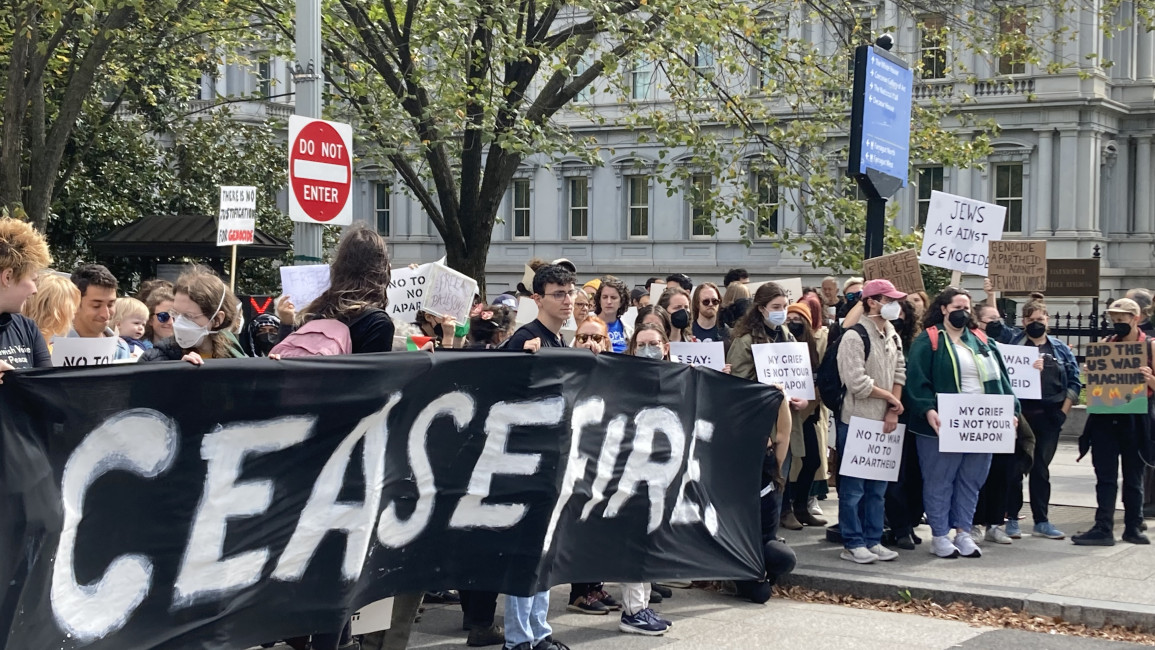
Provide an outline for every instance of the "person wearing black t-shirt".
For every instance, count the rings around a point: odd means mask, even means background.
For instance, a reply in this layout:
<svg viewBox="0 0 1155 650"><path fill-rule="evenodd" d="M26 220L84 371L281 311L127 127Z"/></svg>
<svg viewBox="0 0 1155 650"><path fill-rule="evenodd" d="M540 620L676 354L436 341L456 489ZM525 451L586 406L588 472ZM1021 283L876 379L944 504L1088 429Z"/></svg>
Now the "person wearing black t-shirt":
<svg viewBox="0 0 1155 650"><path fill-rule="evenodd" d="M694 338L701 342L724 342L728 350L730 335L730 329L720 320L719 315L721 300L720 290L712 283L707 282L697 286L694 290L691 303L693 316L692 331Z"/></svg>
<svg viewBox="0 0 1155 650"><path fill-rule="evenodd" d="M513 334L505 345L505 349L537 351L543 347L566 347L566 343L560 333L563 326L573 313L574 301L576 294L574 275L562 266L548 265L539 269L535 275L533 283L534 293L532 297L538 308L538 315L536 319L522 326Z"/></svg>
<svg viewBox="0 0 1155 650"><path fill-rule="evenodd" d="M20 313L25 301L36 292L36 276L51 260L44 237L25 222L6 217L0 219L0 382L6 370L51 366L51 358L46 344L35 323Z"/></svg>

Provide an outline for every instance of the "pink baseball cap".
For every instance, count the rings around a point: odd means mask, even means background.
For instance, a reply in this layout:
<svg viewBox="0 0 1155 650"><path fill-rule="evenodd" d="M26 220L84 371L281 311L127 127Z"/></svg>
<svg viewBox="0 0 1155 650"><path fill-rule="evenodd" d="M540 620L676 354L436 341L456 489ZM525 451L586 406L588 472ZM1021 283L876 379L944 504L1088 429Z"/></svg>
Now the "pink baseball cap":
<svg viewBox="0 0 1155 650"><path fill-rule="evenodd" d="M876 279L866 282L861 293L863 298L870 297L885 296L897 300L905 298L908 294L898 291L891 281L883 279Z"/></svg>

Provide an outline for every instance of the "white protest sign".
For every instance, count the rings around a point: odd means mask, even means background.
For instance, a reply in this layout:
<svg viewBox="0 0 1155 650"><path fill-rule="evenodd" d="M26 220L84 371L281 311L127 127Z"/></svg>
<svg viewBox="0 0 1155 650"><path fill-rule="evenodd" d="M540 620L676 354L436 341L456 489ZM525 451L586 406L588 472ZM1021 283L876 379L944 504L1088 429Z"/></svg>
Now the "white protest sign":
<svg viewBox="0 0 1155 650"><path fill-rule="evenodd" d="M1032 346L1020 346L999 344L998 350L1006 366L1009 379L1015 394L1019 399L1041 399L1041 372L1032 366L1039 358L1039 348Z"/></svg>
<svg viewBox="0 0 1155 650"><path fill-rule="evenodd" d="M771 281L780 286L785 291L787 296L788 304L792 304L798 301L802 296L802 292L803 286L801 278L790 278L786 279L773 280Z"/></svg>
<svg viewBox="0 0 1155 650"><path fill-rule="evenodd" d="M52 365L56 367L76 367L104 365L112 364L116 353L118 338L114 337L86 338L76 337L53 337L51 357Z"/></svg>
<svg viewBox="0 0 1155 650"><path fill-rule="evenodd" d="M920 257L920 263L973 275L987 276L990 240L1001 241L1006 212L1004 207L933 190L930 201Z"/></svg>
<svg viewBox="0 0 1155 650"><path fill-rule="evenodd" d="M849 427L839 471L840 475L872 480L893 482L898 480L901 463L905 425L899 424L894 432L887 434L883 432L884 422L852 416L849 423Z"/></svg>
<svg viewBox="0 0 1155 650"><path fill-rule="evenodd" d="M720 341L704 343L670 342L670 357L672 361L689 365L702 366L721 372L725 364L724 344Z"/></svg>
<svg viewBox="0 0 1155 650"><path fill-rule="evenodd" d="M409 323L414 322L423 301L429 270L432 265L427 263L412 269L407 267L391 270L390 283L387 290L388 304L387 313L397 321Z"/></svg>
<svg viewBox="0 0 1155 650"><path fill-rule="evenodd" d="M627 329L635 329L638 313L638 309L631 306L620 318L621 321Z"/></svg>
<svg viewBox="0 0 1155 650"><path fill-rule="evenodd" d="M939 451L945 453L1014 453L1016 433L1014 425L1014 395L987 395L940 393L938 397L938 413L940 418L939 441Z"/></svg>
<svg viewBox="0 0 1155 650"><path fill-rule="evenodd" d="M665 282L656 281L650 285L650 305L657 305L667 287Z"/></svg>
<svg viewBox="0 0 1155 650"><path fill-rule="evenodd" d="M536 303L533 298L522 296L519 299L515 322L518 325L528 324L537 318L539 311ZM574 316L571 316L563 325L561 331L563 335L567 340L572 339L573 332L576 332L577 326Z"/></svg>
<svg viewBox="0 0 1155 650"><path fill-rule="evenodd" d="M781 343L756 344L751 347L755 362L757 378L760 383L782 385L786 396L808 400L815 400L815 391L809 351L805 343Z"/></svg>
<svg viewBox="0 0 1155 650"><path fill-rule="evenodd" d="M290 297L297 311L301 311L329 288L330 284L330 270L329 265L288 266L279 267L282 284L282 294Z"/></svg>
<svg viewBox="0 0 1155 650"><path fill-rule="evenodd" d="M422 310L435 316L452 317L459 323L464 323L469 315L478 286L475 280L441 264L434 263L430 270Z"/></svg>
<svg viewBox="0 0 1155 650"><path fill-rule="evenodd" d="M226 246L252 244L254 239L256 200L256 186L221 186L218 219L217 246Z"/></svg>
<svg viewBox="0 0 1155 650"><path fill-rule="evenodd" d="M351 618L351 634L356 635L368 634L389 629L391 625L391 620L394 598L387 598L369 604L356 611Z"/></svg>

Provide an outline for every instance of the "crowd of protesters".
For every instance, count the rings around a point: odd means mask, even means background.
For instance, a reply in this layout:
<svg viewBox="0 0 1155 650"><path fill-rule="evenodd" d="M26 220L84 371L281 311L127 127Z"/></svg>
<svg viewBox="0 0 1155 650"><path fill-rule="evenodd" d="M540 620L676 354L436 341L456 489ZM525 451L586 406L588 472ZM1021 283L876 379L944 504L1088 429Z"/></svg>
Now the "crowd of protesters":
<svg viewBox="0 0 1155 650"><path fill-rule="evenodd" d="M1029 484L1033 535L1054 540L1067 537L1049 521L1050 474L1061 430L1082 389L1080 366L1068 345L1049 333L1052 314L1043 296L1035 294L1021 309L1020 328L1007 326L989 288L982 303L958 287L934 295L901 292L888 279L830 278L792 298L778 282L751 285L748 271L733 268L718 285L675 273L634 288L608 274L583 282L570 260L531 261L532 279L487 303L477 299L466 324L420 311L413 323L395 322L387 313L390 260L385 240L361 226L347 229L332 263L330 288L306 305L282 295L274 311L244 322L237 297L211 269L191 267L174 282L144 281L134 296L121 296L119 280L103 266L88 263L67 274L49 270L51 262L44 238L21 220L0 218L0 371L52 366L51 347L61 337L116 338L115 361L209 363L216 359L317 354L336 324L348 335L347 354L405 351L407 342L429 339L420 349L504 350L536 353L543 348L569 348L644 358L637 363L671 363L671 343L722 342L726 374L756 381L756 344L802 342L814 375L835 372L843 385L839 397L785 398L776 421L752 435L769 436L761 480L761 524L766 576L728 586L735 596L766 603L776 579L793 571L796 556L777 530L827 527L820 501L837 479L839 522L825 532L842 542L841 558L858 564L894 560L923 542L916 529L930 527L929 552L941 558L981 558L983 543L1008 544L1019 538L1024 482ZM1149 414L1090 415L1079 448L1092 454L1098 503L1094 527L1071 538L1078 545L1113 545L1116 480L1121 466L1125 542L1148 545L1143 521L1145 465L1151 463L1152 410ZM1013 395L999 344L1032 346L1039 349L1040 399L1015 400L1016 449L1014 454L940 452L938 394ZM547 622L550 592L505 598L503 625L496 622L496 592L464 591L398 595L394 604L391 647L403 647L422 602L460 602L469 646L503 645L511 650L565 650ZM652 608L686 584L632 583L620 585L620 601L601 582L571 584L568 610L594 616L620 611L618 628L627 634L662 635L674 624ZM838 475L852 417L878 421L887 433L906 426L898 481L889 482ZM1149 291L1136 288L1107 307L1113 341L1144 342L1150 356L1141 371L1152 397L1152 299ZM286 641L296 649L346 650L357 646L348 626ZM533 300L537 316L517 327L519 299ZM650 288L665 285L655 303Z"/></svg>

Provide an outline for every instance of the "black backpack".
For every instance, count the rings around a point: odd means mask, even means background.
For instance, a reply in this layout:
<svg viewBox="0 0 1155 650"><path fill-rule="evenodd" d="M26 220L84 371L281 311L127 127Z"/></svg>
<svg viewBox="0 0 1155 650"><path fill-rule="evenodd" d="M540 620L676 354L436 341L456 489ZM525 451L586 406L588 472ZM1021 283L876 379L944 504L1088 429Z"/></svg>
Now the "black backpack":
<svg viewBox="0 0 1155 650"><path fill-rule="evenodd" d="M840 420L842 403L846 392L846 386L839 374L837 359L838 352L844 331L837 338L830 342L817 370L816 387L818 395L822 401L833 413L836 421ZM871 349L871 342L867 331L862 324L857 324L849 329L857 332L863 341L864 349L864 359L869 357Z"/></svg>

